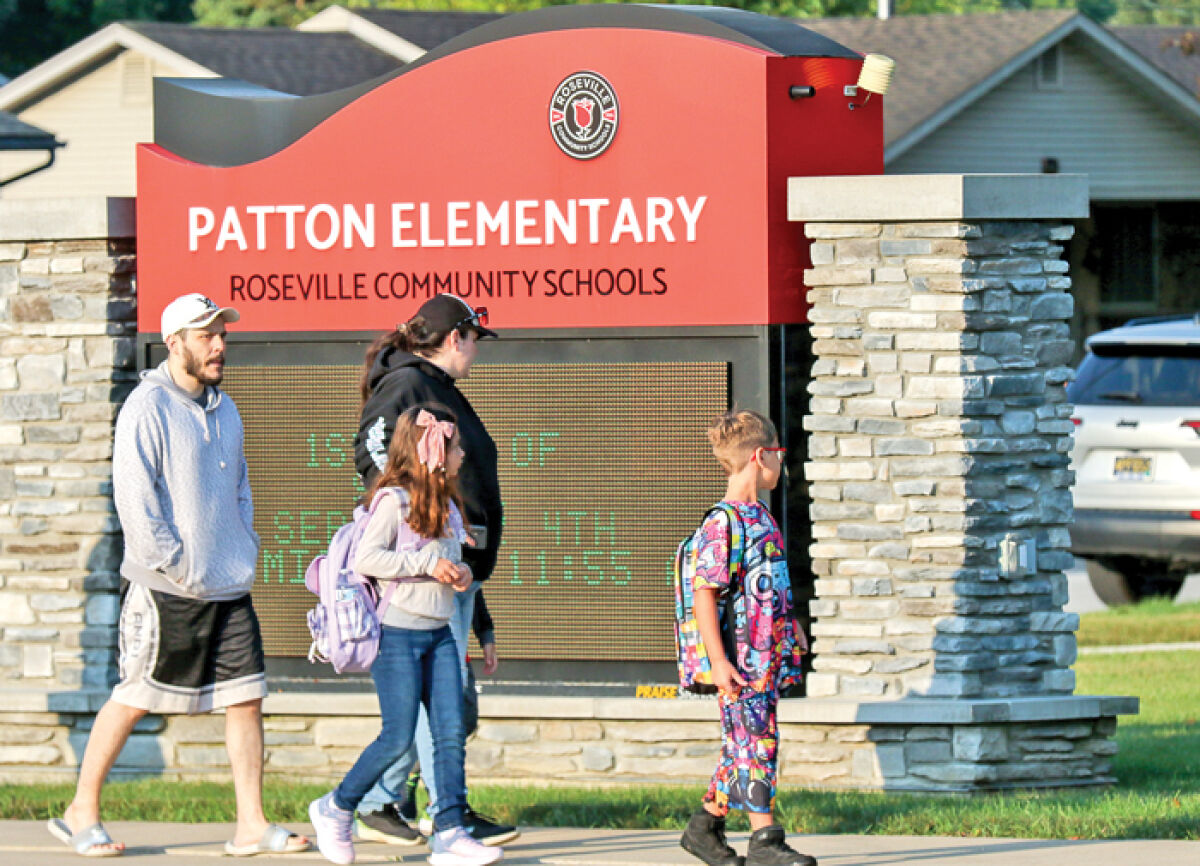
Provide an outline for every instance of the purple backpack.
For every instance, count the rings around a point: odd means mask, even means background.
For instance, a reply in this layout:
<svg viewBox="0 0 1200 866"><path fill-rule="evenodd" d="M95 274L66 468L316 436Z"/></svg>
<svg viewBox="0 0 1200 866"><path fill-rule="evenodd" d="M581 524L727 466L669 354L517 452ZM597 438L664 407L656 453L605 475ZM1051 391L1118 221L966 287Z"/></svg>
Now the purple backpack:
<svg viewBox="0 0 1200 866"><path fill-rule="evenodd" d="M308 656L310 662L329 662L337 673L369 671L378 653L383 612L396 586L396 581L387 581L388 586L381 599L374 579L357 572L353 567L358 544L376 507L386 494L395 494L386 488L376 496L369 509L357 505L351 521L338 529L331 540L325 553L316 557L305 571L305 586L319 597L317 606L307 613L308 626L313 639Z"/></svg>

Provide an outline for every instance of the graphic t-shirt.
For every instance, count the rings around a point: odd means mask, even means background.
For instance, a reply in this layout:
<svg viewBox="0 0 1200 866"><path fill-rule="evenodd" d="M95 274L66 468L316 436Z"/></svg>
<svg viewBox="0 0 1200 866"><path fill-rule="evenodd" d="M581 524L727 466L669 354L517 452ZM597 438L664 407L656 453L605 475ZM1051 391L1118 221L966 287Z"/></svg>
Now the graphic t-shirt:
<svg viewBox="0 0 1200 866"><path fill-rule="evenodd" d="M779 527L767 508L760 503L733 502L743 524L744 546L740 575L731 575L729 565L730 519L722 512L712 513L700 529L703 539L699 547L694 589L716 589L723 595L726 606L732 605L732 616L724 619L733 622L736 659L731 659L751 690L761 692L784 689L801 679L801 658L807 650L807 642L793 614L794 607L788 569Z"/></svg>

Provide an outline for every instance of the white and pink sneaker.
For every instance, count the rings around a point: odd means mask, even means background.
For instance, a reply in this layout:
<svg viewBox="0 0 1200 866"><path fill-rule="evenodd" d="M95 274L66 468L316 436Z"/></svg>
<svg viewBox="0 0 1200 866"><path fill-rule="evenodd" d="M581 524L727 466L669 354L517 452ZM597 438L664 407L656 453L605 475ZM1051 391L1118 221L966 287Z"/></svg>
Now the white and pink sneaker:
<svg viewBox="0 0 1200 866"><path fill-rule="evenodd" d="M309 808L309 818L315 829L319 852L334 864L352 864L356 858L352 838L354 819L354 812L339 809L334 803L332 792L311 802Z"/></svg>
<svg viewBox="0 0 1200 866"><path fill-rule="evenodd" d="M504 853L501 848L484 846L469 835L463 827L459 826L436 833L430 837L430 846L433 852L428 859L433 866L485 866L501 859Z"/></svg>

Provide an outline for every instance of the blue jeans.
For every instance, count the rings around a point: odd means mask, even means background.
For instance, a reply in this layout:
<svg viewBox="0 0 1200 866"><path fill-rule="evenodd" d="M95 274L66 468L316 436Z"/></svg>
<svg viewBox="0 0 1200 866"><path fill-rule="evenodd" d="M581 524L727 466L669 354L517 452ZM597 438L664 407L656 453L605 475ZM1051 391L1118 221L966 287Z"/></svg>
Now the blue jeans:
<svg viewBox="0 0 1200 866"><path fill-rule="evenodd" d="M429 795L428 813L435 816L440 809L439 790L451 791L446 780L438 776L433 744L427 716L423 709L419 714L414 745L385 771L383 775L357 806L360 812L381 811L386 804L399 802L403 797L403 788L412 769L419 761L423 771L423 780ZM481 584L476 582L467 590L455 595L456 606L449 623L449 627L456 643L462 681L466 681L466 658L476 596ZM466 799L465 787L461 792L462 802ZM435 768L432 773L427 770L431 767ZM460 750L465 745L460 741Z"/></svg>
<svg viewBox="0 0 1200 866"><path fill-rule="evenodd" d="M435 773L442 781L442 800L435 818L435 828L439 831L462 825L465 797L462 709L462 681L456 643L449 627L423 631L383 626L378 656L370 669L379 699L382 723L381 733L362 753L334 792L334 802L339 808L354 811L387 769L398 761L412 745L419 709L423 708L433 724L432 763Z"/></svg>

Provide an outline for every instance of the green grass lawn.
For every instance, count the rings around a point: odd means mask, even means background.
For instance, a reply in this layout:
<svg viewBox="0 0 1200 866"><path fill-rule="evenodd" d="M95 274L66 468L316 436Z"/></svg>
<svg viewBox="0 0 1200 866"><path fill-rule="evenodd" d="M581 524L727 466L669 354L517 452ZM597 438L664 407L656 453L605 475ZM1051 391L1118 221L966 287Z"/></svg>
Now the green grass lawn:
<svg viewBox="0 0 1200 866"><path fill-rule="evenodd" d="M1153 598L1131 605L1112 608L1106 611L1083 615L1077 637L1079 646L1098 646L1187 642L1200 642L1200 603L1177 605L1165 598Z"/></svg>
<svg viewBox="0 0 1200 866"><path fill-rule="evenodd" d="M1113 789L1070 792L989 794L974 797L782 790L778 803L779 818L791 831L813 833L1006 836L1032 838L1200 838L1200 651L1084 656L1076 665L1079 694L1137 695L1142 699L1141 715L1121 720L1117 736L1121 751L1113 761L1118 784ZM680 829L700 799L702 787L641 785L600 789L473 786L470 799L475 807L502 820L525 825L544 825ZM206 783L176 783L151 780L122 783L119 794L110 786L104 803L108 820L232 821L232 786ZM0 818L44 818L61 812L72 792L69 785L0 786ZM305 824L307 802L325 791L319 786L269 782L265 794L268 813L276 820ZM746 829L744 818L734 817L732 829ZM1178 614L1170 611L1154 615L1166 621ZM1107 614L1094 615L1119 619L1121 614Z"/></svg>

